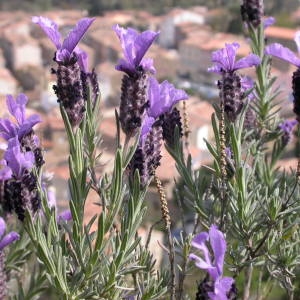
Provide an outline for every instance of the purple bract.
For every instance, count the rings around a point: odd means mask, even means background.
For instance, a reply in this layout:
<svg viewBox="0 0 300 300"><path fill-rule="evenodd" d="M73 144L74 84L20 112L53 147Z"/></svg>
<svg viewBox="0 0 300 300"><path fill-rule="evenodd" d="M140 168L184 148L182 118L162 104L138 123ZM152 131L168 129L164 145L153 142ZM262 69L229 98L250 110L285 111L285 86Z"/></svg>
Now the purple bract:
<svg viewBox="0 0 300 300"><path fill-rule="evenodd" d="M33 152L29 151L25 152L21 152L21 146L17 136L13 138L8 141L8 147L4 155L4 159L6 160L7 166L8 167L12 170L13 175L17 178L21 178L25 170L31 170L35 162L35 160Z"/></svg>
<svg viewBox="0 0 300 300"><path fill-rule="evenodd" d="M216 225L212 225L209 230L209 232L202 232L193 238L192 246L201 251L202 257L198 256L195 254L190 254L189 257L191 260L195 261L196 266L201 269L206 271L209 275L214 284L214 291L208 293L210 299L217 300L227 300L227 294L230 290L234 282L233 278L229 277L223 277L223 272L224 258L226 250L226 242L223 233L217 229ZM208 241L213 252L213 259L207 244Z"/></svg>
<svg viewBox="0 0 300 300"><path fill-rule="evenodd" d="M236 61L237 50L241 46L237 43L230 44L225 44L225 48L212 52L212 62L215 64L207 70L210 72L214 72L220 74L224 72L232 72L241 69L259 65L260 63L260 59L257 55L253 54L249 54L249 55L243 58Z"/></svg>
<svg viewBox="0 0 300 300"><path fill-rule="evenodd" d="M42 121L41 120L38 114L34 114L27 118L25 114L26 106L28 100L27 96L23 94L19 94L15 100L12 95L6 95L6 101L7 107L10 113L15 119L17 123L12 122L10 119L0 119L0 136L7 140L7 141L12 138L16 136L20 139L25 135L31 132L33 126Z"/></svg>
<svg viewBox="0 0 300 300"><path fill-rule="evenodd" d="M149 81L150 84L148 94L149 95L150 107L147 112L150 117L156 118L165 113L171 111L174 105L178 103L179 101L188 99L188 95L183 90L177 89L171 84L167 81L163 81L160 85L158 82L153 76Z"/></svg>
<svg viewBox="0 0 300 300"><path fill-rule="evenodd" d="M19 234L18 233L13 231L5 235L6 228L6 224L3 218L1 216L0 219L0 251L1 251L7 246L20 238Z"/></svg>
<svg viewBox="0 0 300 300"><path fill-rule="evenodd" d="M267 55L271 55L286 61L298 67L300 67L300 60L295 53L290 50L290 49L285 47L278 43L274 43L266 47L265 52ZM299 35L296 35L296 36L295 40L298 48L298 50L300 46Z"/></svg>
<svg viewBox="0 0 300 300"><path fill-rule="evenodd" d="M160 33L147 30L141 33L139 33L135 30L131 28L126 29L119 26L120 25L114 25L113 29L117 35L120 40L124 56L125 59L121 59L116 67L117 70L122 71L129 75L134 74L136 70L140 65L145 71L149 71L155 73L152 59L147 59L143 58L145 54L158 35Z"/></svg>
<svg viewBox="0 0 300 300"><path fill-rule="evenodd" d="M55 22L45 17L37 16L32 17L32 22L38 24L53 43L57 49L56 56L55 58L57 62L68 62L70 59L76 47L81 39L96 18L84 18L79 21L73 29L69 33L68 35L61 44L61 35L58 30L58 26Z"/></svg>

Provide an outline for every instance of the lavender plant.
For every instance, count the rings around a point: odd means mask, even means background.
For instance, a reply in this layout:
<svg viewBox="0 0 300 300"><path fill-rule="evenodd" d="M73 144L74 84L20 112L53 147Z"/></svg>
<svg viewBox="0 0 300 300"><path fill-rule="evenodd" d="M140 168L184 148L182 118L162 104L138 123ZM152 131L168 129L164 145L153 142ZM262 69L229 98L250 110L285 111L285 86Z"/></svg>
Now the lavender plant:
<svg viewBox="0 0 300 300"><path fill-rule="evenodd" d="M243 1L241 12L253 54L237 60L239 43L225 44L223 48L212 53L212 66L208 71L221 75L218 84L220 100L211 119L215 140L206 143L213 159L212 166L195 170L183 136L186 125L182 126L180 110L175 106L181 101L188 99L188 95L167 81L159 83L155 77L154 60L144 57L159 33L151 31L139 33L131 28L126 29L116 25L113 29L119 38L124 57L117 63L116 70L123 72L119 109L116 113L116 146L113 173L100 175L97 169L101 156L101 135L98 131L101 107L100 92L96 72L88 70L87 54L77 46L95 19L85 18L80 20L63 41L56 23L44 17L33 17L32 21L38 24L55 46L54 60L57 64L55 90L69 144L69 210L57 212L55 194L47 182L42 149L33 127L41 121L38 115L26 116L27 97L21 93L16 99L7 95L7 107L13 119L0 118L0 135L7 143L0 168L0 199L2 216L0 220L0 298L7 296L13 299L37 299L42 296L64 299L210 299L215 300L265 298L271 285L278 282L292 300L295 295L295 281L299 255L298 213L299 209L299 162L297 171L290 174L278 170L277 163L290 141L293 130L299 121L299 70L295 71L292 80L296 120L283 120L280 116L280 106L275 101L279 91L271 74L271 55L279 57L299 67L299 59L289 50L278 44L266 45L264 31L274 20L263 20L263 1ZM159 194L166 244L163 248L169 259L168 264L157 266L148 245L152 230L144 244L138 231L146 215L148 203L145 198L153 178ZM181 225L171 218L163 185L156 173L156 169L161 163L161 149L163 143L175 161L178 173L175 185L175 195L182 218ZM85 216L86 201L92 189L97 193L99 213L87 220ZM257 80L243 76L239 72L248 67L255 67ZM191 215L194 219L193 230L187 230L186 221ZM192 277L193 261L198 269L198 277ZM178 237L171 233L176 226L181 226ZM6 224L14 230L5 236ZM194 287L192 296L188 283Z"/></svg>

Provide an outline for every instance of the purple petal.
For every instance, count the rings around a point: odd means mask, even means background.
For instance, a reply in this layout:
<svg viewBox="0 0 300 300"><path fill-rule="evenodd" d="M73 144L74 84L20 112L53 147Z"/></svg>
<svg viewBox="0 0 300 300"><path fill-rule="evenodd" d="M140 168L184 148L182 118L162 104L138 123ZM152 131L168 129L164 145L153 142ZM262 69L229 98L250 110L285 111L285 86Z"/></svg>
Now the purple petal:
<svg viewBox="0 0 300 300"><path fill-rule="evenodd" d="M155 118L161 113L160 102L160 86L158 82L155 77L150 77L149 81L148 96L150 104L150 108L148 112L149 115Z"/></svg>
<svg viewBox="0 0 300 300"><path fill-rule="evenodd" d="M135 66L138 66L140 63L145 54L156 38L159 34L158 32L149 31L145 31L143 32L137 36L134 46L135 46L135 54L134 62Z"/></svg>
<svg viewBox="0 0 300 300"><path fill-rule="evenodd" d="M39 115L35 114L32 115L26 119L24 123L20 126L18 134L19 138L20 138L29 133L36 124L42 122L42 121Z"/></svg>
<svg viewBox="0 0 300 300"><path fill-rule="evenodd" d="M58 62L66 62L70 60L71 54L67 49L62 48L56 51L55 61L56 60Z"/></svg>
<svg viewBox="0 0 300 300"><path fill-rule="evenodd" d="M148 133L149 133L151 129L153 124L154 124L155 120L154 118L146 115L144 119L141 127L140 142L141 146L143 144L146 138Z"/></svg>
<svg viewBox="0 0 300 300"><path fill-rule="evenodd" d="M78 47L76 47L74 51L76 54L78 63L80 67L81 71L82 71L86 73L88 72L88 56L86 52L82 50Z"/></svg>
<svg viewBox="0 0 300 300"><path fill-rule="evenodd" d="M276 21L277 20L273 17L269 17L265 19L264 22L264 29L265 29L273 25Z"/></svg>
<svg viewBox="0 0 300 300"><path fill-rule="evenodd" d="M226 250L226 242L223 233L220 231L216 229L218 228L214 225L213 224L210 228L209 233L210 242L214 255L214 259L218 272L219 275L222 275L223 271L224 258Z"/></svg>
<svg viewBox="0 0 300 300"><path fill-rule="evenodd" d="M66 210L64 211L58 215L58 222L66 221L65 222L72 220L72 215L70 210Z"/></svg>
<svg viewBox="0 0 300 300"><path fill-rule="evenodd" d="M152 117L156 118L161 115L171 110L174 105L180 101L188 98L188 95L182 90L177 89L171 84L167 81L165 81L160 84L159 85L157 81L153 76L149 81L149 89L148 93L149 93L150 108L147 113Z"/></svg>
<svg viewBox="0 0 300 300"><path fill-rule="evenodd" d="M212 62L216 65L209 69L211 72L215 72L221 69L226 71L230 71L234 70L234 66L236 54L237 49L241 46L237 43L233 43L231 44L225 44L225 48L215 51L212 54Z"/></svg>
<svg viewBox="0 0 300 300"><path fill-rule="evenodd" d="M33 166L35 161L34 154L30 151L23 153L20 148L20 143L17 136L14 138L10 139L8 143L8 148L4 154L4 158L7 162L8 167L10 167L15 175L19 178L21 177L25 169L30 170Z"/></svg>
<svg viewBox="0 0 300 300"><path fill-rule="evenodd" d="M7 246L17 240L20 239L20 235L16 232L13 231L11 232L4 236L4 237L0 242L0 250L4 250L2 249Z"/></svg>
<svg viewBox="0 0 300 300"><path fill-rule="evenodd" d="M71 31L63 42L62 47L60 48L65 49L71 54L83 36L91 25L95 19L96 18L82 18Z"/></svg>
<svg viewBox="0 0 300 300"><path fill-rule="evenodd" d="M148 60L149 61L143 61L143 65L141 62L146 52L149 48L159 33L150 31L146 31L141 33L139 33L135 30L131 28L126 29L119 26L120 25L114 25L113 29L117 35L121 43L121 45L125 59L120 61L116 67L117 70L125 71L129 74L135 71L135 70L140 64L147 69L144 70L149 70L154 71L153 62Z"/></svg>
<svg viewBox="0 0 300 300"><path fill-rule="evenodd" d="M0 136L6 140L8 140L16 136L17 136L18 132L16 124L15 124L8 119L0 119Z"/></svg>
<svg viewBox="0 0 300 300"><path fill-rule="evenodd" d="M2 238L6 230L6 224L3 218L1 216L0 219L0 239Z"/></svg>
<svg viewBox="0 0 300 300"><path fill-rule="evenodd" d="M51 20L45 17L39 16L40 17L36 16L32 17L32 22L38 24L49 38L53 42L57 49L60 49L61 47L61 42L60 44L61 37L60 33L59 33L57 24Z"/></svg>
<svg viewBox="0 0 300 300"><path fill-rule="evenodd" d="M300 52L300 31L297 31L295 35L294 41L295 41L297 46L298 52L299 54Z"/></svg>
<svg viewBox="0 0 300 300"><path fill-rule="evenodd" d="M153 59L151 58L143 58L140 64L143 68L145 71L149 71L151 74L155 74L156 72L156 70L153 63Z"/></svg>
<svg viewBox="0 0 300 300"><path fill-rule="evenodd" d="M24 121L26 117L25 114L26 104L28 100L28 99L25 94L20 94L15 101L12 95L7 95L6 97L6 101L7 107L11 115L14 116L18 123L18 124L22 124Z"/></svg>
<svg viewBox="0 0 300 300"><path fill-rule="evenodd" d="M250 67L259 65L261 61L259 57L257 55L253 54L249 54L249 55L237 61L234 65L234 69L236 70Z"/></svg>
<svg viewBox="0 0 300 300"><path fill-rule="evenodd" d="M291 50L287 48L282 46L281 44L275 43L266 47L265 52L267 55L271 55L289 62L294 65L298 67L300 67L300 60Z"/></svg>
<svg viewBox="0 0 300 300"><path fill-rule="evenodd" d="M214 282L214 294L216 298L212 298L215 299L226 300L228 299L227 294L230 290L234 282L233 278L229 277L223 277L225 278L220 278Z"/></svg>
<svg viewBox="0 0 300 300"><path fill-rule="evenodd" d="M207 271L208 270L216 268L210 263L204 260L200 257L192 253L192 254L189 255L189 259L195 261L196 266L199 268Z"/></svg>
<svg viewBox="0 0 300 300"><path fill-rule="evenodd" d="M4 181L10 179L11 179L12 175L12 171L9 167L5 166L4 167L0 169L0 181Z"/></svg>

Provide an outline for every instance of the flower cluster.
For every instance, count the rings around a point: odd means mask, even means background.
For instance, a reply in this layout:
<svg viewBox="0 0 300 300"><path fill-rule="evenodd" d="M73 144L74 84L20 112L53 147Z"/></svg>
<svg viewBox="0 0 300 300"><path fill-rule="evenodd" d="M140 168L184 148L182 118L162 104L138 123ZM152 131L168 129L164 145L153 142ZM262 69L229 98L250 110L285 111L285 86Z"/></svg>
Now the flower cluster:
<svg viewBox="0 0 300 300"><path fill-rule="evenodd" d="M125 73L122 81L120 111L120 121L122 129L127 136L131 136L135 134L141 129L140 141L129 167L130 177L132 177L136 169L138 169L141 177L141 185L144 186L149 182L150 177L154 175L155 169L159 166L159 162L161 157L160 152L161 144L163 137L169 146L174 144L174 129L176 125L181 129L181 124L179 112L174 106L178 102L188 98L187 94L183 91L177 89L167 81L159 83L154 76L155 72L152 59L143 58L147 51L159 33L148 31L139 33L133 29L125 29L116 25L114 29L121 42L124 58L119 61L116 69Z"/></svg>
<svg viewBox="0 0 300 300"><path fill-rule="evenodd" d="M38 115L34 114L26 119L26 106L28 99L24 94L20 94L15 100L11 95L8 95L6 100L8 109L11 114L14 118L16 122L12 122L9 118L0 119L0 136L4 138L8 144L7 148L4 154L4 158L1 162L2 167L0 172L1 192L1 201L4 211L11 213L13 210L17 214L19 219L23 220L25 216L25 211L28 209L33 212L37 212L40 206L40 197L37 188L37 178L33 170L34 166L38 170L44 162L41 149L39 144L39 140L33 129L34 126L41 121Z"/></svg>
<svg viewBox="0 0 300 300"><path fill-rule="evenodd" d="M236 290L233 278L229 277L223 277L223 272L224 258L226 250L226 242L223 233L217 229L216 225L212 225L209 230L209 232L202 232L195 236L192 242L192 246L202 252L203 258L193 253L189 255L189 258L194 261L197 267L208 272L209 277L199 284L199 288L197 294L197 299L225 300L230 299L234 299L236 295ZM209 247L205 244L209 241L213 254L213 258L210 252Z"/></svg>
<svg viewBox="0 0 300 300"><path fill-rule="evenodd" d="M228 117L229 121L234 122L241 111L243 104L244 93L242 88L241 77L236 71L240 69L256 66L260 63L260 58L254 54L250 54L243 58L236 61L237 50L239 49L240 45L237 43L230 44L225 44L225 48L223 48L212 53L212 62L215 64L207 70L210 72L214 72L218 74L222 75L222 79L218 81L218 87L220 91L220 98L223 103L225 113Z"/></svg>
<svg viewBox="0 0 300 300"><path fill-rule="evenodd" d="M97 80L93 77L97 76L94 71L92 73L88 73L87 68L87 54L76 46L79 42L93 22L94 18L82 18L70 32L66 38L61 43L61 36L56 23L47 18L34 16L32 19L33 22L39 25L55 46L57 50L54 59L58 65L57 70L53 70L57 77L57 83L54 87L54 90L58 98L58 102L62 104L68 116L70 122L73 127L79 126L84 116L85 108L85 103L87 91L87 79L90 79L93 90L96 94L99 93Z"/></svg>

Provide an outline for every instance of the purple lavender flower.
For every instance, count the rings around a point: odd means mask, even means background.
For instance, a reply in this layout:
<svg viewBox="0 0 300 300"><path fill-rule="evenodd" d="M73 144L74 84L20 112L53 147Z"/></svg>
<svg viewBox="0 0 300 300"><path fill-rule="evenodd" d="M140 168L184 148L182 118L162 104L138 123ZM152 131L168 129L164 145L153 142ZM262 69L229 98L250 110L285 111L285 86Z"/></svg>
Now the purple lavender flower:
<svg viewBox="0 0 300 300"><path fill-rule="evenodd" d="M32 22L38 24L53 43L56 47L57 51L55 56L55 60L59 63L66 63L70 61L77 45L93 22L96 18L84 18L79 21L76 25L70 32L66 38L65 38L61 44L61 35L58 30L58 26L55 22L45 17L37 16L32 17Z"/></svg>
<svg viewBox="0 0 300 300"><path fill-rule="evenodd" d="M120 108L120 121L122 129L127 136L131 136L137 133L139 127L141 127L146 109L149 105L148 98L148 89L149 73L154 73L155 71L152 59L145 59L143 58L146 52L149 48L158 34L157 32L147 31L140 33L131 28L125 29L116 25L113 28L120 40L125 59L121 59L115 69L125 72L125 74L122 80Z"/></svg>
<svg viewBox="0 0 300 300"><path fill-rule="evenodd" d="M234 122L241 111L243 106L243 102L244 94L242 90L241 78L236 72L237 70L254 66L258 65L260 62L260 58L254 54L250 54L243 58L236 61L237 49L241 46L237 43L230 44L225 44L225 47L212 53L212 62L215 64L207 70L210 72L214 72L222 75L222 79L218 81L218 85L220 92L220 98L224 105L224 110L230 122Z"/></svg>
<svg viewBox="0 0 300 300"><path fill-rule="evenodd" d="M243 4L241 6L241 13L243 21L251 25L256 28L260 25L262 17L263 17L263 1L261 0L243 0Z"/></svg>
<svg viewBox="0 0 300 300"><path fill-rule="evenodd" d="M30 171L34 165L35 159L34 161L34 156L33 152L28 151L26 152L21 152L21 145L17 137L16 137L9 140L8 147L4 155L4 159L6 160L7 164L7 166L11 169L13 174L15 178L21 178L23 175L25 171Z"/></svg>
<svg viewBox="0 0 300 300"><path fill-rule="evenodd" d="M73 127L77 127L81 122L84 116L85 108L86 81L82 77L82 73L86 74L87 68L87 54L83 51L77 48L78 43L91 25L95 18L85 18L81 19L64 40L61 44L61 36L58 30L57 24L49 19L44 17L36 17L36 16L31 19L34 23L38 24L57 48L55 60L58 64L57 70L53 70L57 77L57 84L53 87L58 99L66 111L70 122Z"/></svg>
<svg viewBox="0 0 300 300"><path fill-rule="evenodd" d="M20 238L19 234L18 233L13 231L5 235L4 236L6 229L6 224L3 218L1 216L0 219L0 251L4 251L2 250L7 246Z"/></svg>
<svg viewBox="0 0 300 300"><path fill-rule="evenodd" d="M41 167L44 163L42 151L39 145L39 140L37 136L34 132L33 128L37 123L42 122L38 114L34 114L26 118L26 105L28 101L27 96L23 94L19 94L15 100L12 95L6 95L6 101L7 107L10 113L14 118L16 122L13 122L9 119L0 119L0 136L7 140L11 139L17 136L21 144L21 148L22 152L31 151L34 153L35 159L35 163L37 167Z"/></svg>
<svg viewBox="0 0 300 300"><path fill-rule="evenodd" d="M15 119L17 123L15 123L8 119L0 119L0 136L7 140L7 141L13 137L18 136L20 141L24 135L29 134L37 123L41 122L39 115L35 114L31 115L30 117L26 118L26 106L28 99L25 94L19 94L15 100L12 95L6 95L6 101L7 107L10 113Z"/></svg>
<svg viewBox="0 0 300 300"><path fill-rule="evenodd" d="M173 106L177 104L179 101L188 99L188 95L183 90L177 89L170 83L166 80L159 84L157 80L152 76L149 81L149 90L148 94L149 96L150 106L146 113L153 118L156 118L163 114L172 110Z"/></svg>
<svg viewBox="0 0 300 300"><path fill-rule="evenodd" d="M286 146L289 142L291 138L292 132L295 126L298 122L297 120L286 120L284 121L278 125L279 128L282 132L282 142L283 146Z"/></svg>
<svg viewBox="0 0 300 300"><path fill-rule="evenodd" d="M116 67L117 70L122 71L130 75L136 72L136 71L140 66L144 71L148 71L152 73L156 73L155 72L152 59L147 59L143 58L145 54L158 35L160 33L151 31L146 31L139 33L135 30L131 28L126 29L119 26L120 25L114 25L113 29L117 35L120 40L124 56L125 59L121 59Z"/></svg>
<svg viewBox="0 0 300 300"><path fill-rule="evenodd" d="M37 179L32 170L35 163L34 153L30 151L22 152L21 149L21 145L17 137L16 137L9 140L7 149L4 155L7 167L10 167L12 175L10 179L4 181L4 192L1 196L1 201L4 209L8 212L15 211L20 220L24 220L26 210L28 209L35 213L40 207L41 200L37 188Z"/></svg>
<svg viewBox="0 0 300 300"><path fill-rule="evenodd" d="M212 62L215 64L207 70L210 72L214 72L219 74L223 74L225 72L231 73L240 69L247 68L254 66L260 65L260 59L257 55L253 54L249 54L249 55L243 58L236 61L237 50L241 47L237 42L230 44L225 43L225 48L212 52Z"/></svg>
<svg viewBox="0 0 300 300"><path fill-rule="evenodd" d="M209 274L209 278L212 282L211 290L206 291L206 295L207 295L209 299L218 300L225 300L230 299L229 296L231 291L234 284L233 278L229 277L223 277L223 272L224 258L226 250L226 242L223 233L217 229L216 225L212 225L209 230L209 232L202 232L196 236L194 238L191 245L201 251L202 257L198 256L193 253L189 255L189 258L194 261L197 267L205 271ZM211 248L213 252L213 258L206 243L209 242Z"/></svg>
<svg viewBox="0 0 300 300"><path fill-rule="evenodd" d="M182 135L182 128L181 119L179 111L175 108L173 108L179 101L183 100L188 99L188 95L183 90L177 89L171 84L167 81L163 81L160 85L156 79L152 77L149 81L149 91L148 91L150 106L147 111L147 114L151 117L156 118L160 117L161 124L163 131L163 138L169 146L175 145L174 136L174 130L176 126L178 126L180 135Z"/></svg>
<svg viewBox="0 0 300 300"><path fill-rule="evenodd" d="M278 43L274 43L266 47L265 52L268 55L274 56L278 58L286 61L296 66L297 70L293 73L292 81L292 85L294 102L294 106L293 110L294 112L297 116L297 120L300 121L300 58L296 56L294 52ZM295 40L298 50L299 54L300 52L300 31L298 31L295 36Z"/></svg>

